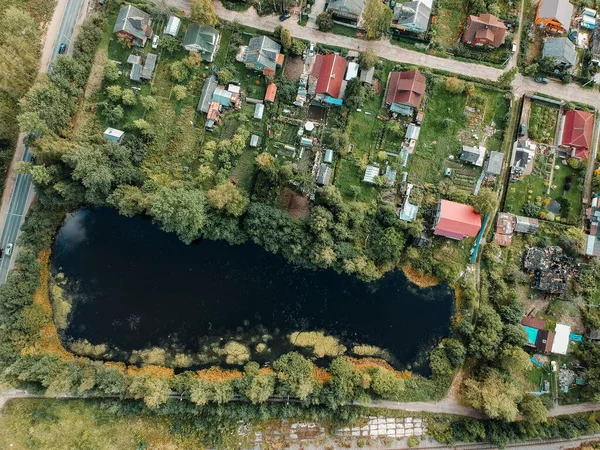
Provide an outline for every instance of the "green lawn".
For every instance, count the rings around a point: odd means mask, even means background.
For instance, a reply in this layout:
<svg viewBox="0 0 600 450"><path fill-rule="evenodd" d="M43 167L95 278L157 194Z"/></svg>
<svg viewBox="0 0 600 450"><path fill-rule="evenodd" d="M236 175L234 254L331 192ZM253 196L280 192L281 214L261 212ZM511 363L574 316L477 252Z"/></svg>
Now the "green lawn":
<svg viewBox="0 0 600 450"><path fill-rule="evenodd" d="M468 1L464 0L440 0L438 4L437 27L437 33L435 37L435 41L449 47L454 46L458 39L462 29L466 25Z"/></svg>
<svg viewBox="0 0 600 450"><path fill-rule="evenodd" d="M432 91L432 96L429 100L415 151L409 158L408 166L409 180L413 183L421 185L429 183L434 184L438 183L442 177L448 156L452 155L458 156L461 146L456 134L465 127L465 110L466 98L465 94L456 94L448 92L445 87L445 79L438 79L435 84Z"/></svg>
<svg viewBox="0 0 600 450"><path fill-rule="evenodd" d="M356 37L357 35L357 30L354 28L338 24L334 24L334 26L331 31L332 33L344 36L351 37Z"/></svg>
<svg viewBox="0 0 600 450"><path fill-rule="evenodd" d="M335 184L344 198L348 200L353 200L365 202L369 202L378 199L378 190L373 186L362 182L363 172L360 167L350 160L345 159L341 159L337 165L335 173ZM358 186L359 190L356 195L352 186Z"/></svg>
<svg viewBox="0 0 600 450"><path fill-rule="evenodd" d="M256 167L254 163L256 155L256 151L248 149L244 151L237 161L237 163L231 172L231 178L237 180L237 185L242 189L250 193L252 188Z"/></svg>

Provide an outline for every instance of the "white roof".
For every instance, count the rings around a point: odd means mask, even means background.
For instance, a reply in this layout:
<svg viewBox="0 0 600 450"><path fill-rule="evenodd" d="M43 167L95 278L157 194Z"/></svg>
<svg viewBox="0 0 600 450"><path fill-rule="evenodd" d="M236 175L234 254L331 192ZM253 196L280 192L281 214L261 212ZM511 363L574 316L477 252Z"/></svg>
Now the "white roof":
<svg viewBox="0 0 600 450"><path fill-rule="evenodd" d="M333 160L333 155L334 153L332 149L327 149L325 152L324 158L324 162L329 163L331 163Z"/></svg>
<svg viewBox="0 0 600 450"><path fill-rule="evenodd" d="M251 134L250 145L252 147L257 147L258 145L259 140L259 136L253 134L252 136Z"/></svg>
<svg viewBox="0 0 600 450"><path fill-rule="evenodd" d="M310 121L307 121L304 126L305 130L310 131L312 131L313 130L315 126L314 122Z"/></svg>
<svg viewBox="0 0 600 450"><path fill-rule="evenodd" d="M375 180L377 176L379 176L380 169L376 166L368 165L365 172L363 179L363 181L368 183L375 184Z"/></svg>
<svg viewBox="0 0 600 450"><path fill-rule="evenodd" d="M240 93L240 86L232 84L229 84L227 88L227 91L238 94Z"/></svg>
<svg viewBox="0 0 600 450"><path fill-rule="evenodd" d="M345 80L350 80L357 77L358 75L359 66L357 63L353 62L349 62L347 68L346 77L345 75Z"/></svg>
<svg viewBox="0 0 600 450"><path fill-rule="evenodd" d="M164 30L164 34L168 34L177 37L181 22L179 18L175 16L171 16L168 21L167 25Z"/></svg>
<svg viewBox="0 0 600 450"><path fill-rule="evenodd" d="M552 347L551 352L557 354L566 355L569 343L571 328L567 324L557 323L555 330L555 335Z"/></svg>
<svg viewBox="0 0 600 450"><path fill-rule="evenodd" d="M124 133L125 132L120 130L113 128L110 127L105 130L104 135L114 136L115 137L120 138Z"/></svg>
<svg viewBox="0 0 600 450"><path fill-rule="evenodd" d="M256 119L262 119L264 111L264 105L260 103L258 103L255 108L254 117Z"/></svg>

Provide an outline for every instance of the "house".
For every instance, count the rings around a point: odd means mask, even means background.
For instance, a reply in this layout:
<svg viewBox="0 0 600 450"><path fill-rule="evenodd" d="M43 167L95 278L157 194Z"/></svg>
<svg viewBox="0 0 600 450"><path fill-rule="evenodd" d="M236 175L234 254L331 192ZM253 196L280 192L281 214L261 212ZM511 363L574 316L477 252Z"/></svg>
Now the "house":
<svg viewBox="0 0 600 450"><path fill-rule="evenodd" d="M365 5L365 0L332 0L328 2L326 11L331 15L334 22L351 27L356 27L360 25L362 13Z"/></svg>
<svg viewBox="0 0 600 450"><path fill-rule="evenodd" d="M374 66L367 70L362 69L360 72L360 79L361 83L372 84L375 70Z"/></svg>
<svg viewBox="0 0 600 450"><path fill-rule="evenodd" d="M151 16L145 12L131 5L127 5L120 9L113 31L115 33L120 37L127 39L134 45L143 47L152 35L152 27L151 29L152 20Z"/></svg>
<svg viewBox="0 0 600 450"><path fill-rule="evenodd" d="M108 140L113 142L120 143L124 135L124 131L119 130L114 128L108 127L104 132L103 134L104 138Z"/></svg>
<svg viewBox="0 0 600 450"><path fill-rule="evenodd" d="M318 102L335 105L341 105L342 89L347 63L346 59L339 55L334 53L326 55L317 55L311 73L313 79L315 98Z"/></svg>
<svg viewBox="0 0 600 450"><path fill-rule="evenodd" d="M241 99L239 94L234 93L227 90L222 86L218 86L214 91L212 95L212 102L217 102L226 108L235 108L237 111L241 106Z"/></svg>
<svg viewBox="0 0 600 450"><path fill-rule="evenodd" d="M426 86L426 79L419 71L408 71L406 72L392 72L388 83L385 101L391 111L404 115L412 115L414 111L419 109Z"/></svg>
<svg viewBox="0 0 600 450"><path fill-rule="evenodd" d="M462 240L465 237L475 237L481 228L481 218L480 214L476 212L472 206L446 200L441 200L438 205L437 213L434 223L434 234L458 240Z"/></svg>
<svg viewBox="0 0 600 450"><path fill-rule="evenodd" d="M527 234L535 234L539 227L539 221L536 219L520 216L508 213L499 213L498 216L496 230L494 236L494 242L500 246L507 247L511 245L513 236L515 232Z"/></svg>
<svg viewBox="0 0 600 450"><path fill-rule="evenodd" d="M129 77L132 81L140 82L141 80L142 65L137 63L132 64L132 65Z"/></svg>
<svg viewBox="0 0 600 450"><path fill-rule="evenodd" d="M257 103L255 107L254 118L254 119L261 120L262 120L264 112L264 104L260 103Z"/></svg>
<svg viewBox="0 0 600 450"><path fill-rule="evenodd" d="M357 77L358 76L359 66L356 62L349 62L347 66L346 74L344 79L347 81L351 80Z"/></svg>
<svg viewBox="0 0 600 450"><path fill-rule="evenodd" d="M547 324L544 320L536 317L524 316L521 321L521 325L527 335L527 343L530 347L534 347L539 351L547 354L551 353L555 335L552 331L546 331Z"/></svg>
<svg viewBox="0 0 600 450"><path fill-rule="evenodd" d="M563 129L562 141L562 145L570 147L574 149L572 156L579 158L588 158L594 124L594 115L587 112L576 110L566 111Z"/></svg>
<svg viewBox="0 0 600 450"><path fill-rule="evenodd" d="M267 102L267 101L273 103L275 100L277 90L277 86L275 83L271 82L267 87L265 96L264 101Z"/></svg>
<svg viewBox="0 0 600 450"><path fill-rule="evenodd" d="M414 186L410 183L406 183L406 192L402 208L398 210L399 219L407 222L411 222L416 219L419 209L418 205L413 204L409 202L411 192Z"/></svg>
<svg viewBox="0 0 600 450"><path fill-rule="evenodd" d="M177 37L180 28L181 22L181 21L178 17L174 16L170 16L170 17L164 30L163 33L175 37Z"/></svg>
<svg viewBox="0 0 600 450"><path fill-rule="evenodd" d="M220 40L220 35L218 31L211 27L198 25L198 24L193 23L188 25L186 33L182 44L185 49L189 51L193 51L199 53L204 61L213 62L214 58L219 46Z"/></svg>
<svg viewBox="0 0 600 450"><path fill-rule="evenodd" d="M469 15L467 26L463 36L464 43L476 46L485 46L491 48L497 48L505 42L507 28L503 21L491 14L480 14L479 16Z"/></svg>
<svg viewBox="0 0 600 450"><path fill-rule="evenodd" d="M546 39L543 46L542 55L544 57L550 57L554 59L556 67L560 69L565 69L574 66L577 61L577 56L575 44L566 37L552 37Z"/></svg>
<svg viewBox="0 0 600 450"><path fill-rule="evenodd" d="M395 6L393 12L393 19L391 25L390 25L392 29L404 32L409 32L417 34L421 34L426 32L428 28L433 2L433 0L417 0L404 3L398 2Z"/></svg>
<svg viewBox="0 0 600 450"><path fill-rule="evenodd" d="M567 0L541 0L538 5L536 13L535 22L536 25L549 31L564 33L570 29L571 18L573 13L573 5Z"/></svg>
<svg viewBox="0 0 600 450"><path fill-rule="evenodd" d="M141 72L140 78L147 80L151 80L153 73L155 69L157 59L157 55L152 53L147 53L145 60L144 65Z"/></svg>
<svg viewBox="0 0 600 450"><path fill-rule="evenodd" d="M491 151L488 159L485 164L484 170L486 174L494 176L500 175L502 168L504 155L502 153L495 151Z"/></svg>
<svg viewBox="0 0 600 450"><path fill-rule="evenodd" d="M362 181L370 184L374 184L376 183L376 179L379 175L380 170L378 166L374 164L370 165L368 165L365 171L365 173Z"/></svg>
<svg viewBox="0 0 600 450"><path fill-rule="evenodd" d="M459 160L469 163L478 167L482 167L485 158L486 148L481 146L474 147L463 145Z"/></svg>
<svg viewBox="0 0 600 450"><path fill-rule="evenodd" d="M206 80L205 80L200 98L197 108L197 111L207 113L211 104L213 95L218 86L218 78L215 72L211 71L207 76Z"/></svg>
<svg viewBox="0 0 600 450"><path fill-rule="evenodd" d="M570 340L571 328L569 325L561 323L557 323L555 329L555 333L554 341L552 345L551 353L565 355L567 354L568 347Z"/></svg>
<svg viewBox="0 0 600 450"><path fill-rule="evenodd" d="M318 170L316 178L316 183L322 186L331 184L330 183L331 176L332 174L332 170L330 166L326 164L322 163L321 163Z"/></svg>
<svg viewBox="0 0 600 450"><path fill-rule="evenodd" d="M281 45L268 37L264 36L261 36L250 39L243 61L247 68L260 72L267 76L274 76L278 65L282 65L284 60L284 56L281 52Z"/></svg>

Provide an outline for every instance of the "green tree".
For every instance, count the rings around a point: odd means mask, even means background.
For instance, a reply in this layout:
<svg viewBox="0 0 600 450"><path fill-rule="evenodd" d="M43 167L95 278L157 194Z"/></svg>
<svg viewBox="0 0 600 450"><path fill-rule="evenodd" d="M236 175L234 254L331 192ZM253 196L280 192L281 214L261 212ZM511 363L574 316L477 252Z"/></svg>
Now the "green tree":
<svg viewBox="0 0 600 450"><path fill-rule="evenodd" d="M159 224L164 231L176 233L182 241L188 244L199 237L205 222L205 198L203 192L195 189L175 188L161 188L154 197L149 212L155 222Z"/></svg>
<svg viewBox="0 0 600 450"><path fill-rule="evenodd" d="M144 213L150 204L150 200L148 196L140 190L137 186L125 185L119 185L110 195L107 199L107 203L118 209L120 214L129 217Z"/></svg>
<svg viewBox="0 0 600 450"><path fill-rule="evenodd" d="M367 0L362 16L363 22L363 27L365 31L367 39L378 39L389 27L392 20L393 14L392 10L385 4L378 0Z"/></svg>
<svg viewBox="0 0 600 450"><path fill-rule="evenodd" d="M316 19L316 23L320 31L327 32L332 30L334 26L333 18L332 18L331 14L328 13L324 11L318 15Z"/></svg>
<svg viewBox="0 0 600 450"><path fill-rule="evenodd" d="M525 394L523 398L519 404L519 410L525 421L532 423L543 423L547 422L548 414L547 409L544 404L540 398L531 394Z"/></svg>
<svg viewBox="0 0 600 450"><path fill-rule="evenodd" d="M487 187L483 187L478 192L477 196L473 197L473 206L475 210L483 215L489 215L495 212L498 206L498 198L496 193L492 189Z"/></svg>
<svg viewBox="0 0 600 450"><path fill-rule="evenodd" d="M217 76L220 83L224 85L230 84L234 77L234 76L230 69L224 68L221 69L217 71Z"/></svg>
<svg viewBox="0 0 600 450"><path fill-rule="evenodd" d="M397 378L393 371L380 368L376 368L371 375L371 387L374 393L383 399L394 400L399 399L405 388L404 380Z"/></svg>
<svg viewBox="0 0 600 450"><path fill-rule="evenodd" d="M181 41L175 37L168 35L161 35L159 42L159 48L169 54L172 54L180 50L181 46Z"/></svg>
<svg viewBox="0 0 600 450"><path fill-rule="evenodd" d="M128 89L123 91L121 98L122 102L126 105L131 106L135 105L137 103L137 99L135 93L131 90Z"/></svg>
<svg viewBox="0 0 600 450"><path fill-rule="evenodd" d="M180 83L184 82L189 78L190 72L188 68L183 61L179 60L172 63L169 67L171 76L176 82Z"/></svg>
<svg viewBox="0 0 600 450"><path fill-rule="evenodd" d="M283 390L282 394L294 396L304 400L313 392L315 381L312 374L313 364L297 352L291 352L282 356L272 364L280 382L279 385Z"/></svg>
<svg viewBox="0 0 600 450"><path fill-rule="evenodd" d="M141 96L140 99L140 103L143 109L147 111L154 110L157 106L157 102L155 98L149 95L145 96Z"/></svg>
<svg viewBox="0 0 600 450"><path fill-rule="evenodd" d="M518 414L518 404L522 397L521 391L514 384L504 380L496 370L491 370L484 380L479 382L473 379L469 379L465 380L464 385L463 395L466 402L473 407L482 410L492 419L500 419L508 421L514 421Z"/></svg>
<svg viewBox="0 0 600 450"><path fill-rule="evenodd" d="M290 53L293 55L297 56L301 56L303 53L306 47L306 43L302 40L301 39L293 38L292 41L290 48Z"/></svg>
<svg viewBox="0 0 600 450"><path fill-rule="evenodd" d="M510 88L511 85L517 73L518 69L514 66L513 68L503 73L498 79L498 85L502 88Z"/></svg>
<svg viewBox="0 0 600 450"><path fill-rule="evenodd" d="M214 27L218 22L218 18L215 12L213 4L210 0L191 0L191 20L201 25Z"/></svg>
<svg viewBox="0 0 600 450"><path fill-rule="evenodd" d="M451 77L446 78L446 84L445 82L446 90L453 93L459 93L463 92L464 87L464 83L455 76Z"/></svg>
<svg viewBox="0 0 600 450"><path fill-rule="evenodd" d="M109 99L115 101L120 99L123 93L122 88L118 85L111 85L106 88L106 91Z"/></svg>
<svg viewBox="0 0 600 450"><path fill-rule="evenodd" d="M368 70L374 67L377 62L378 62L379 58L371 48L369 48L360 52L359 57L359 65L362 70Z"/></svg>
<svg viewBox="0 0 600 450"><path fill-rule="evenodd" d="M286 52L291 47L292 43L292 37L290 32L288 28L282 27L280 33L280 41L283 48Z"/></svg>
<svg viewBox="0 0 600 450"><path fill-rule="evenodd" d="M229 181L225 181L214 188L206 192L206 197L209 203L212 207L225 212L235 217L240 217L246 210L249 200L248 195Z"/></svg>
<svg viewBox="0 0 600 450"><path fill-rule="evenodd" d="M142 398L146 405L151 408L155 408L163 404L168 400L171 393L171 389L167 380L158 376L148 374L150 375L141 375L133 376L128 391L132 397L138 399Z"/></svg>
<svg viewBox="0 0 600 450"><path fill-rule="evenodd" d="M181 85L177 85L172 88L172 92L176 100L179 101L184 100L187 95L187 89L185 86Z"/></svg>
<svg viewBox="0 0 600 450"><path fill-rule="evenodd" d="M116 81L119 77L118 71L119 71L117 66L115 62L111 60L107 60L105 64L104 71L104 79L110 82L112 82Z"/></svg>
<svg viewBox="0 0 600 450"><path fill-rule="evenodd" d="M503 324L500 316L491 306L485 305L479 308L476 319L476 325L469 346L469 353L476 358L481 359L493 360L496 356L502 339L502 334Z"/></svg>

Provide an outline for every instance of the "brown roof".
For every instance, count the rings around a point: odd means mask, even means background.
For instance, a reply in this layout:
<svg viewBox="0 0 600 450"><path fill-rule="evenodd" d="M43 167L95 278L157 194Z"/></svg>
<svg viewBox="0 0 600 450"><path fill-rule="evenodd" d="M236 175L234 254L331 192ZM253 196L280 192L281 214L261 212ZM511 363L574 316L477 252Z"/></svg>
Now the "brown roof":
<svg viewBox="0 0 600 450"><path fill-rule="evenodd" d="M534 317L527 316L522 318L521 323L522 325L526 326L540 330L544 330L546 327L546 322L542 319Z"/></svg>
<svg viewBox="0 0 600 450"><path fill-rule="evenodd" d="M490 44L494 47L499 47L504 42L507 29L503 21L502 21L495 16L490 14L482 14L478 16L470 15L468 20L468 24L463 37L463 42L472 42L481 39L485 39L491 42Z"/></svg>
<svg viewBox="0 0 600 450"><path fill-rule="evenodd" d="M538 350L546 353L550 353L551 351L554 338L554 332L543 330L539 330L537 336L535 345Z"/></svg>
<svg viewBox="0 0 600 450"><path fill-rule="evenodd" d="M386 95L386 103L391 104L395 103L400 104L409 104L415 108L419 108L426 85L426 79L419 71L409 71L407 72L392 72L390 78L388 89Z"/></svg>
<svg viewBox="0 0 600 450"><path fill-rule="evenodd" d="M267 101L274 102L277 90L277 85L274 83L270 83L267 87L265 97L265 101Z"/></svg>

